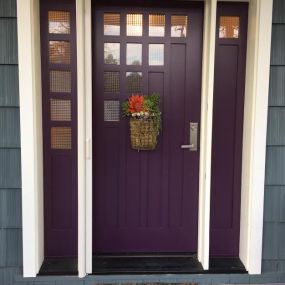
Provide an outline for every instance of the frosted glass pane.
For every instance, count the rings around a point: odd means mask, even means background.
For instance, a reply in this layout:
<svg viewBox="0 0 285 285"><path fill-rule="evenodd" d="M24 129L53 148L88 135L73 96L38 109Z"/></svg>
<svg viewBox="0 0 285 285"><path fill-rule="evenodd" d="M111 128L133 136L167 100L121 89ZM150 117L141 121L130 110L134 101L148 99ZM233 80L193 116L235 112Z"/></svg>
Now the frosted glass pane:
<svg viewBox="0 0 285 285"><path fill-rule="evenodd" d="M128 72L126 73L127 81L127 92L130 93L136 93L141 94L143 93L142 86L142 72Z"/></svg>
<svg viewBox="0 0 285 285"><path fill-rule="evenodd" d="M126 56L127 60L127 65L142 65L142 44L127 44L127 50L126 48L127 54Z"/></svg>
<svg viewBox="0 0 285 285"><path fill-rule="evenodd" d="M153 15L149 15L149 36L158 37L164 37L165 35L165 15L159 15L151 14Z"/></svg>
<svg viewBox="0 0 285 285"><path fill-rule="evenodd" d="M120 63L120 43L105 43L104 46L104 60L105 64L112 64L119 65Z"/></svg>
<svg viewBox="0 0 285 285"><path fill-rule="evenodd" d="M69 34L70 32L70 14L69 12L59 11L49 11L48 13L49 33L54 34Z"/></svg>
<svg viewBox="0 0 285 285"><path fill-rule="evenodd" d="M143 26L143 18L142 14L127 14L127 36L142 36Z"/></svg>
<svg viewBox="0 0 285 285"><path fill-rule="evenodd" d="M188 18L187 16L179 15L174 15L172 16L171 17L171 37L186 37L187 33L187 24Z"/></svg>
<svg viewBox="0 0 285 285"><path fill-rule="evenodd" d="M164 65L164 44L149 44L149 65L154 66L160 66Z"/></svg>
<svg viewBox="0 0 285 285"><path fill-rule="evenodd" d="M61 64L70 64L71 56L70 43L66 41L49 41L49 61L50 63Z"/></svg>
<svg viewBox="0 0 285 285"><path fill-rule="evenodd" d="M220 17L219 36L219 38L239 38L239 32L240 22L240 18L236 16L223 16L221 17Z"/></svg>
<svg viewBox="0 0 285 285"><path fill-rule="evenodd" d="M105 13L104 16L104 35L117 36L121 35L120 34L120 14L110 13Z"/></svg>

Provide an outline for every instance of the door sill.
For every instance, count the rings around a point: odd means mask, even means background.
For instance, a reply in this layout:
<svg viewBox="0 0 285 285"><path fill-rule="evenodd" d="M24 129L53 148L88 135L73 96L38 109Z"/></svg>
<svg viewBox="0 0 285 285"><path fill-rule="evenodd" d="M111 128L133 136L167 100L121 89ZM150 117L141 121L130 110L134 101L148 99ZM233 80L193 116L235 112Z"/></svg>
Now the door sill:
<svg viewBox="0 0 285 285"><path fill-rule="evenodd" d="M120 275L161 274L243 274L247 272L239 258L233 257L210 257L210 270L203 270L202 266L198 260L196 255L183 254L171 255L168 254L164 255L143 255L137 254L135 255L99 255L93 256L93 266L92 275L112 275L116 274ZM45 259L42 265L38 276L74 276L78 275L77 264L77 259L59 259Z"/></svg>
<svg viewBox="0 0 285 285"><path fill-rule="evenodd" d="M122 255L97 255L93 257L93 266L92 275L101 275L124 274L205 274L209 273L214 274L222 274L247 273L244 266L239 258L210 258L210 270L204 270L196 255Z"/></svg>

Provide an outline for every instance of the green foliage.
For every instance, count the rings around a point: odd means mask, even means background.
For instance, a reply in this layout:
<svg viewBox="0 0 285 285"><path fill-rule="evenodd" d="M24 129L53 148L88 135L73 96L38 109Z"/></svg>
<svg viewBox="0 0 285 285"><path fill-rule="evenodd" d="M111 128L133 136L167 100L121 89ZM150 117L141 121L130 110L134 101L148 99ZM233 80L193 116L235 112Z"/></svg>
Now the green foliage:
<svg viewBox="0 0 285 285"><path fill-rule="evenodd" d="M153 93L149 95L144 95L144 103L145 111L146 109L149 114L148 118L143 115L139 117L134 117L137 119L146 119L153 120L156 124L158 132L161 128L161 120L160 101L160 94L158 93ZM125 100L121 105L124 116L132 116L132 115L129 111L129 100Z"/></svg>

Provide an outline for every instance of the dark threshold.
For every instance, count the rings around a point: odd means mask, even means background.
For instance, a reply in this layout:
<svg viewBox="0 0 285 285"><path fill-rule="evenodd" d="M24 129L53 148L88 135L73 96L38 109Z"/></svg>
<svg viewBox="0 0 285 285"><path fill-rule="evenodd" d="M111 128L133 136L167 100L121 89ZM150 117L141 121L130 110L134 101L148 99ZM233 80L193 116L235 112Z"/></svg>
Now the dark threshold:
<svg viewBox="0 0 285 285"><path fill-rule="evenodd" d="M247 273L242 263L239 258L228 258L214 257L210 258L210 269L204 271L196 255L97 255L93 257L93 275L129 274L205 274L209 273L214 274L224 274ZM65 275L78 275L77 264L77 259L48 259L43 262L38 276Z"/></svg>
<svg viewBox="0 0 285 285"><path fill-rule="evenodd" d="M124 274L194 274L217 273L247 273L239 258L210 258L210 270L203 270L202 266L198 260L196 255L161 255L157 256L153 255L130 256L102 255L93 256L93 275Z"/></svg>
<svg viewBox="0 0 285 285"><path fill-rule="evenodd" d="M77 266L78 268L78 263L77 259L45 259L43 263L39 272L38 276L46 276L65 275L74 276L78 275L78 271Z"/></svg>

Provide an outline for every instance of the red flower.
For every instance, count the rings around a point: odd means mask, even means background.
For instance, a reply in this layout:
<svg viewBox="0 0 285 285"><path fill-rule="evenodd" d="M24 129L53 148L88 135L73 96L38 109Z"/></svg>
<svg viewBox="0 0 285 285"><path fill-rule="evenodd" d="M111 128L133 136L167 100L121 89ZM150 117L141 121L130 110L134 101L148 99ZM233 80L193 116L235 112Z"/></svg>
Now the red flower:
<svg viewBox="0 0 285 285"><path fill-rule="evenodd" d="M144 107L144 96L140 95L132 95L129 99L129 112L132 113L137 113L143 111Z"/></svg>

